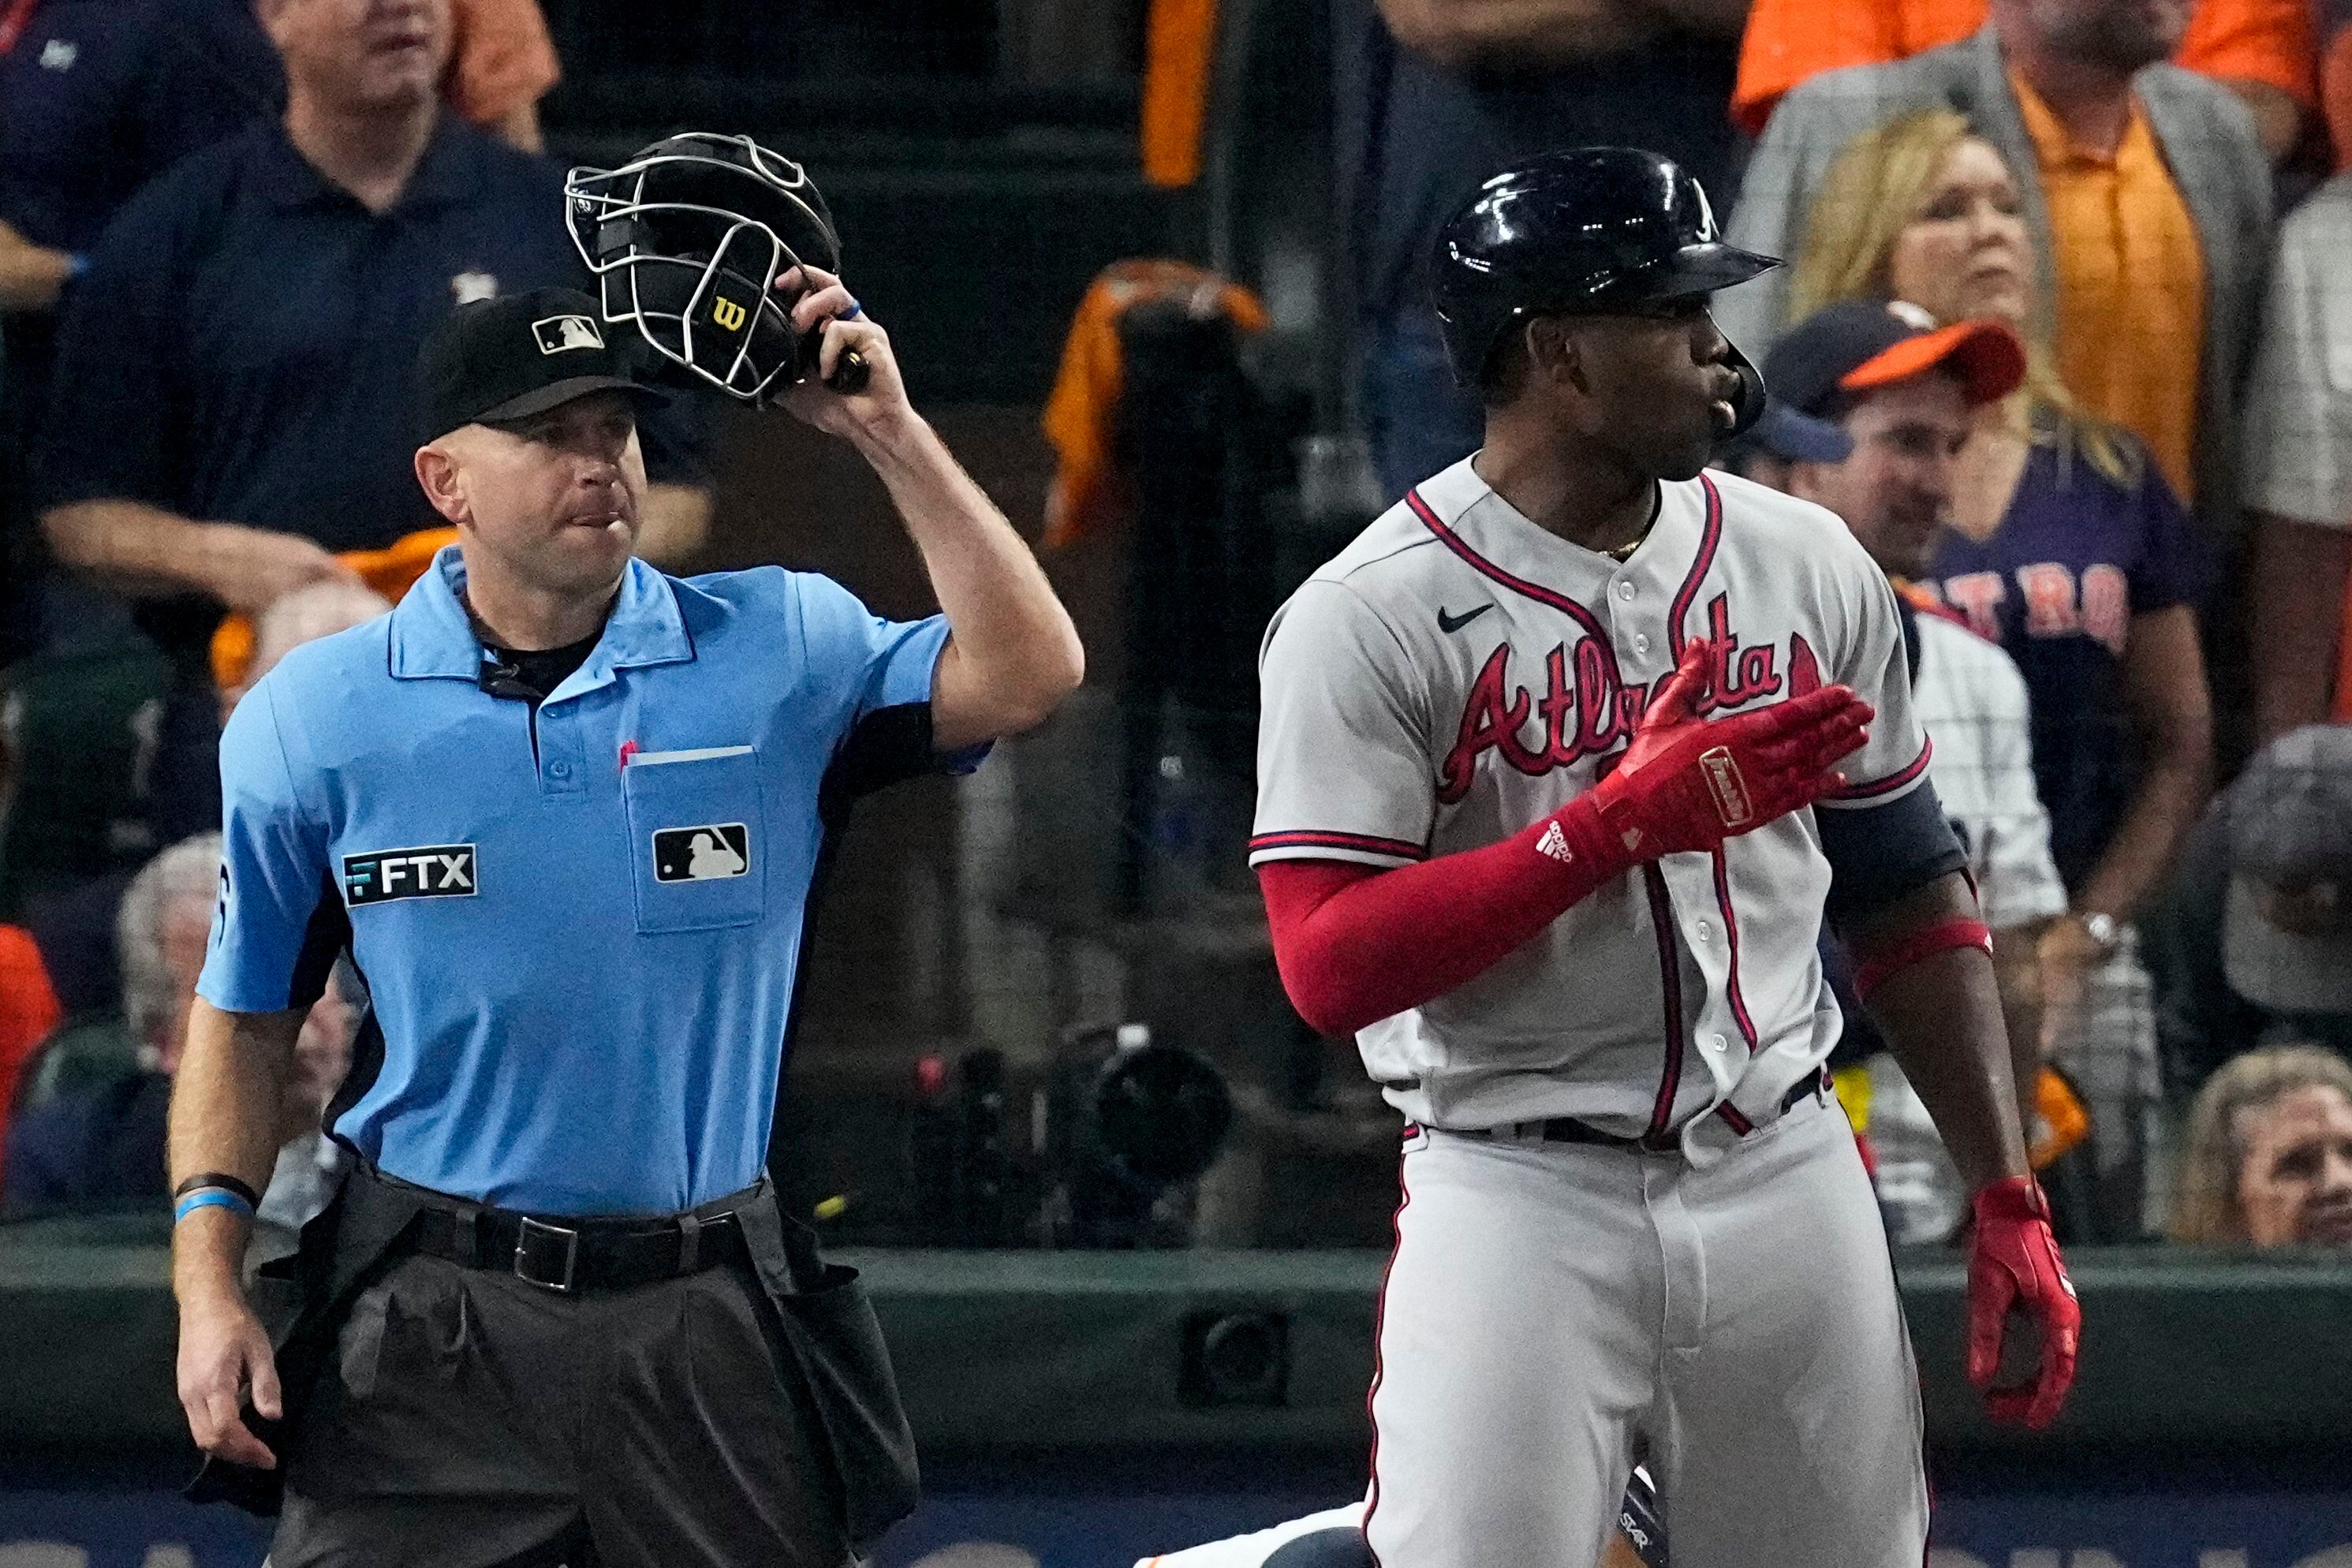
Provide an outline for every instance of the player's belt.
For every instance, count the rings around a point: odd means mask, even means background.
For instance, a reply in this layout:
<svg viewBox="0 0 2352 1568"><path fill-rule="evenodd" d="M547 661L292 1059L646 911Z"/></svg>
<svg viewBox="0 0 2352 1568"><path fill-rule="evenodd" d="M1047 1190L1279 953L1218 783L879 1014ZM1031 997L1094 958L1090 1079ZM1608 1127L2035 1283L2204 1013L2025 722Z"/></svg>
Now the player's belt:
<svg viewBox="0 0 2352 1568"><path fill-rule="evenodd" d="M1458 1136L1490 1137L1498 1135L1534 1138L1545 1142L1569 1143L1657 1152L1675 1147L1679 1138L1672 1132L1661 1142L1654 1143L1643 1137L1612 1133L1573 1117L1554 1117L1537 1122L1507 1123L1491 1129L1447 1130ZM1816 1073L1801 1079L1785 1093L1778 1109L1784 1114L1801 1100L1825 1090L1828 1083L1825 1073Z"/></svg>
<svg viewBox="0 0 2352 1568"><path fill-rule="evenodd" d="M749 1257L742 1230L729 1205L737 1199L750 1203L761 1191L756 1187L684 1215L654 1218L545 1218L480 1206L425 1207L418 1215L409 1242L413 1250L473 1268L504 1271L556 1292L622 1289L684 1276Z"/></svg>

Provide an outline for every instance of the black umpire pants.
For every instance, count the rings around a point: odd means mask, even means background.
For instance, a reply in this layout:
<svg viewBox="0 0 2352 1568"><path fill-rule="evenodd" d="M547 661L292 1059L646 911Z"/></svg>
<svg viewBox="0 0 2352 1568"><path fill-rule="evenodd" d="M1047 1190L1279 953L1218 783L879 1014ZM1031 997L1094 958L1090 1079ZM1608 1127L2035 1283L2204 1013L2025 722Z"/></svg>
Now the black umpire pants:
<svg viewBox="0 0 2352 1568"><path fill-rule="evenodd" d="M642 1568L751 1564L835 1568L852 1559L804 1376L777 1339L755 1279L741 1261L631 1288L563 1295L510 1275L412 1253L358 1295L282 1453L286 1490L270 1568L429 1564L436 1568L520 1568L527 1564Z"/></svg>

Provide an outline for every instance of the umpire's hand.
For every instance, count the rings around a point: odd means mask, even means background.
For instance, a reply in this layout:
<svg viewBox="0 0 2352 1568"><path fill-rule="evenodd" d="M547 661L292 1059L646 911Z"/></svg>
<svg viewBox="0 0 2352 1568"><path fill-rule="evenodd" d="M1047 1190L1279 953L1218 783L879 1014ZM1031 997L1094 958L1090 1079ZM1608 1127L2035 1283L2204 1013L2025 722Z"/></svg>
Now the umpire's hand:
<svg viewBox="0 0 2352 1568"><path fill-rule="evenodd" d="M276 1468L276 1457L242 1421L242 1398L249 1387L253 1405L259 1416L275 1421L282 1415L280 1388L268 1338L261 1323L243 1300L233 1295L209 1294L182 1299L176 1388L194 1442L205 1453L236 1464L265 1469Z"/></svg>
<svg viewBox="0 0 2352 1568"><path fill-rule="evenodd" d="M819 429L849 439L878 433L912 413L886 331L867 317L837 276L804 264L786 270L775 281L776 291L795 299L789 314L795 334L823 331L815 374L786 389L777 400L796 417ZM868 372L863 387L849 395L835 392L828 384L845 354L854 349L866 363Z"/></svg>

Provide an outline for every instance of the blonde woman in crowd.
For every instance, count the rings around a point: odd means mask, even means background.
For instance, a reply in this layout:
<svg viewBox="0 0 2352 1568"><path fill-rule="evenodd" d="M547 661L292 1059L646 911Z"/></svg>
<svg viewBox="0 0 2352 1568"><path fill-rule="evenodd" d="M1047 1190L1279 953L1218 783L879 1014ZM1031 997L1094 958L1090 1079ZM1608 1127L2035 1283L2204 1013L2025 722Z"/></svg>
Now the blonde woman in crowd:
<svg viewBox="0 0 2352 1568"><path fill-rule="evenodd" d="M2289 1044L2261 1047L2232 1059L2203 1085L2190 1110L2168 1235L2181 1244L2352 1247L2352 1066L2332 1052L2311 1045Z"/></svg>
<svg viewBox="0 0 2352 1568"><path fill-rule="evenodd" d="M2210 790L2211 714L2199 633L2200 605L2214 575L2208 546L2146 449L2131 434L2085 415L2056 374L2036 292L2040 274L2012 171L1958 113L1936 108L1906 114L1853 142L1831 167L1811 212L1790 289L1792 322L1842 299L1906 300L1942 321L1993 316L2017 329L2029 343L2029 374L2020 392L1984 411L1963 458L1947 535L1920 589L2009 651L2025 678L2032 707L2034 773L2071 906L2039 939L2045 1048L2081 1088L2093 1111L2103 1230L2129 1235L2142 1227L2148 1131L2158 1090L2150 988L2133 924Z"/></svg>

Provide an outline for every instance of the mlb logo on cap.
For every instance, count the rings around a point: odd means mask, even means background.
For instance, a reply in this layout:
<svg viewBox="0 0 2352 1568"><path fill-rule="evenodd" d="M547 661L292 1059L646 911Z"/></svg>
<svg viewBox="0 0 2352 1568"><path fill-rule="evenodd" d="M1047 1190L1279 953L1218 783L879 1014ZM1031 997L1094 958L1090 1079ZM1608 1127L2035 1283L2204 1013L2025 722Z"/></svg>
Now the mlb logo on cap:
<svg viewBox="0 0 2352 1568"><path fill-rule="evenodd" d="M604 346L601 332L593 319L585 315L565 314L536 321L532 324L532 330L541 353L550 355L573 350L600 350Z"/></svg>
<svg viewBox="0 0 2352 1568"><path fill-rule="evenodd" d="M468 424L522 420L596 391L622 391L640 404L662 404L666 395L641 381L628 356L606 342L593 300L574 289L549 288L460 304L433 328L418 358L421 438L429 442Z"/></svg>

